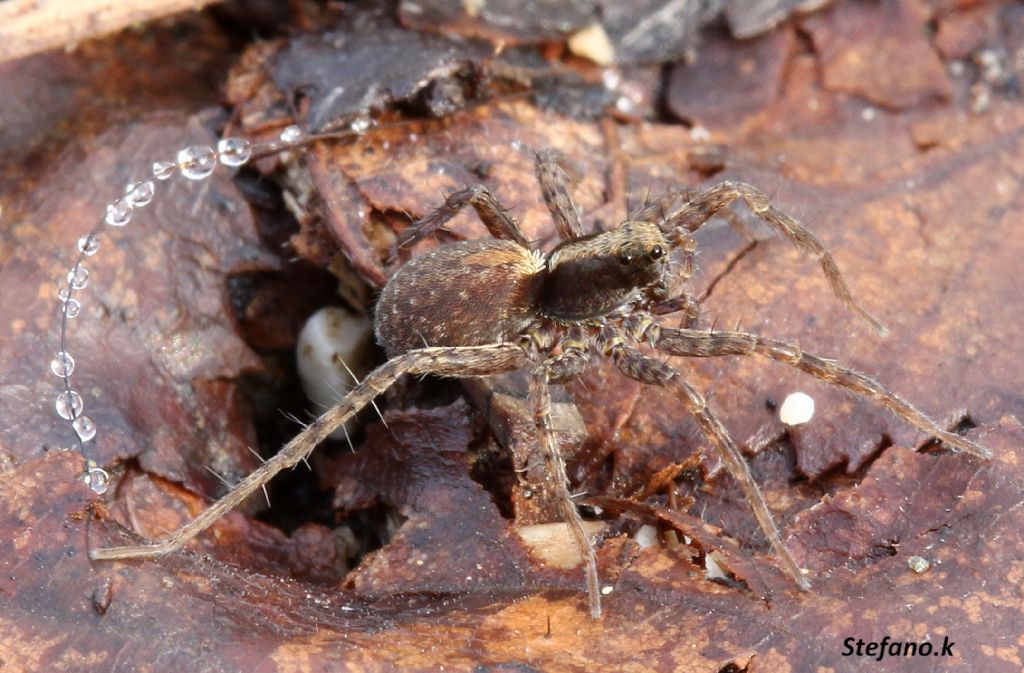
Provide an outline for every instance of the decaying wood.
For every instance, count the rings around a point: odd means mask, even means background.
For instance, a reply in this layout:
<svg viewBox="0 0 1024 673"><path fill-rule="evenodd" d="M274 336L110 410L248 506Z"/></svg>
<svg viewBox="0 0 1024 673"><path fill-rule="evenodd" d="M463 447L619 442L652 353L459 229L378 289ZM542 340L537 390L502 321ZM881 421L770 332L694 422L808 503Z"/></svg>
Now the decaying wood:
<svg viewBox="0 0 1024 673"><path fill-rule="evenodd" d="M0 63L17 59L48 49L73 46L80 41L104 36L130 26L143 23L165 16L188 11L196 11L215 0L76 0L72 3L61 0L11 0L0 4Z"/></svg>
<svg viewBox="0 0 1024 673"><path fill-rule="evenodd" d="M235 59L215 24L198 23L193 52L204 67L168 85L158 38L91 44L92 68L56 53L0 71L0 90L23 92L38 114L24 114L15 95L0 98L0 149L0 305L5 309L0 339L0 657L6 670L72 670L465 671L927 671L943 665L982 673L1021 670L1024 501L1024 363L1019 342L1024 105L1013 85L981 67L982 52L1004 53L1010 71L1024 44L1020 5L995 2L937 11L910 0L842 4L743 46L708 33L695 65L676 64L666 82L626 70L623 86L667 108L642 124L566 114L580 106L542 105L522 94L457 101L445 78L471 77L493 63L489 49L430 62L459 64L401 84L371 104L419 110L417 122L376 130L350 143L319 144L291 167L286 187L309 216L291 230L258 179L161 185L155 205L104 242L71 337L87 407L100 426L95 457L114 472L116 489L98 499L78 479L80 463L53 412L54 379L43 371L55 345L56 290L77 240L123 184L185 144L212 141L220 116L211 110L210 65ZM390 247L409 221L467 182L483 182L514 208L529 238L553 243L553 230L533 178L531 149L557 146L581 171L576 193L588 227L608 226L649 191L728 178L754 183L807 224L830 247L857 298L893 330L882 340L841 308L811 262L749 221L758 240L752 247L725 225L701 230L696 289L705 291L705 321L789 340L873 375L939 419L966 408L968 437L994 449L990 464L923 446L925 438L872 405L755 358L673 361L698 386L737 439L758 435L788 392L804 389L818 402L815 420L747 458L795 556L811 573L815 592L802 595L779 571L739 491L705 450L699 429L668 392L643 389L604 366L567 388L581 415L567 414L567 431L579 444L569 475L604 519L598 558L606 617L590 620L578 573L531 551L519 531L544 519L528 500L508 450L529 445L529 430L504 384L471 390L416 380L387 400L386 428L370 413L356 449L327 445L269 492L273 508L309 514L280 528L252 518L260 501L224 518L187 552L141 562L90 563L89 544L125 544L175 528L224 488L205 466L233 482L259 462L246 447L295 429L259 416L259 396L287 381L282 355L299 316L333 284L308 263L293 271L290 254L332 268L367 299L393 269ZM235 64L228 85L236 127L255 135L276 133L297 114L304 122L326 92L307 87L299 55L325 40L282 38L255 46ZM844 638L884 638L955 640L954 657L865 660L842 656ZM129 48L165 82L116 75ZM352 523L376 518L389 539L374 549ZM486 235L468 213L449 223L449 238ZM126 89L152 102L127 119L117 109ZM288 299L288 282L312 278L301 302ZM558 88L529 78L518 85L548 96ZM366 114L361 98L327 116ZM913 555L929 561L923 574L907 565ZM423 95L445 113L428 119ZM905 38L895 45L884 30L893 24ZM348 47L373 46L372 32ZM448 97L429 97L435 80Z"/></svg>

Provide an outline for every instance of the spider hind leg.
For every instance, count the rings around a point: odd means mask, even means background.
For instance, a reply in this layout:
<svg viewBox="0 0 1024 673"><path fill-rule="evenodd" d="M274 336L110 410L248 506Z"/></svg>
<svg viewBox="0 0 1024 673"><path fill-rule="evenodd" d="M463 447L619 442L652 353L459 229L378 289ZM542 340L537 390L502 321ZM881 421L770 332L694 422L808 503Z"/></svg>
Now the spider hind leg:
<svg viewBox="0 0 1024 673"><path fill-rule="evenodd" d="M621 345L613 350L613 358L618 368L627 376L646 384L666 387L675 391L698 422L706 437L718 452L723 464L742 489L759 525L787 573L802 590L810 590L810 583L784 543L775 521L751 472L739 449L724 426L707 405L703 396L684 379L681 373L669 365L646 355L635 349Z"/></svg>

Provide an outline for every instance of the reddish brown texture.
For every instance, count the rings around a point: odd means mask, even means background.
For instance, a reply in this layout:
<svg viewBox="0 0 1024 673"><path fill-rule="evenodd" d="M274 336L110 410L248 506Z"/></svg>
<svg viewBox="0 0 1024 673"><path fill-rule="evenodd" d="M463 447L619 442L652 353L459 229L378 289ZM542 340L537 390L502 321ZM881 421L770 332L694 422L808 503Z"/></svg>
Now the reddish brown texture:
<svg viewBox="0 0 1024 673"><path fill-rule="evenodd" d="M695 63L675 65L669 83L668 107L674 115L693 124L715 129L723 127L734 128L741 125L748 117L762 112L777 96L781 87L784 70L794 48L795 36L792 29L782 28L763 36L738 43L716 40L706 45Z"/></svg>
<svg viewBox="0 0 1024 673"><path fill-rule="evenodd" d="M935 36L935 46L943 57L947 59L962 59L967 57L983 45L990 27L985 24L992 19L991 13L984 6L960 13L953 13L939 19L938 26Z"/></svg>
<svg viewBox="0 0 1024 673"><path fill-rule="evenodd" d="M233 331L224 283L231 273L272 268L275 262L260 246L245 208L228 181L220 176L204 186L205 200L195 201L195 191L183 183L159 184L162 194L123 231L105 231L100 254L87 261L91 284L82 294L83 314L71 322L69 352L78 359L73 384L85 394L88 413L100 426L93 457L102 464L138 456L146 468L208 494L213 478L201 465L209 463L230 479L251 470L255 463L244 447L255 443L251 425L231 387L212 382L259 369L261 363ZM22 382L22 388L8 388L8 404L20 410L3 429L0 443L21 461L38 455L45 449L72 445L71 428L55 422L53 403L58 382L44 367L57 349L58 283L72 263L77 238L102 216L105 201L149 165L142 157L164 157L182 138L210 142L210 132L180 115L109 132L98 139L81 162L67 155L40 178L36 189L5 204L5 216L18 225L4 231L10 250L0 274L0 293L9 318L2 342L4 380ZM204 430L204 440L183 442L197 426ZM196 218L180 227L183 209Z"/></svg>
<svg viewBox="0 0 1024 673"><path fill-rule="evenodd" d="M875 104L892 109L904 109L927 102L949 99L951 86L943 63L928 40L927 9L921 0L883 0L876 5L853 2L840 3L802 22L811 37L821 60L823 83L827 90L863 96Z"/></svg>
<svg viewBox="0 0 1024 673"><path fill-rule="evenodd" d="M494 107L477 107L449 120L379 130L349 146L319 144L306 157L314 185L322 201L323 212L355 269L372 282L382 284L386 276L383 265L395 240L393 232L380 227L390 222L383 215L394 213L420 217L438 204L440 194L480 181L481 171L504 203L518 202L517 214L526 236L532 240L550 240L554 233L535 182L531 149L552 146L559 138L564 150L569 150L587 180L577 188L577 200L590 213L598 204L603 159L599 153L601 134L595 126L542 112L524 102L503 102ZM449 222L445 228L460 237L481 237L487 232L469 210ZM419 246L424 249L433 244L429 240Z"/></svg>
<svg viewBox="0 0 1024 673"><path fill-rule="evenodd" d="M1018 655L1020 562L1018 553L1023 427L1007 419L977 435L1000 456L989 466L955 457L906 454L873 467L866 481L892 479L946 462L960 484L953 494L922 488L906 500L912 510L939 514L901 529L897 555L871 559L866 565L845 562L830 573L816 573L816 591L806 596L790 590L784 577L773 578L778 592L770 608L745 594L701 579L681 555L654 547L641 551L618 539L605 544L601 554L620 563L603 623L588 619L582 600L571 590L508 601L501 592L443 598L427 596L367 605L303 582L249 572L191 554L176 554L166 560L103 565L87 563L82 552L88 523L88 492L73 479L78 463L72 456L56 455L26 463L15 472L0 509L0 526L23 532L4 544L4 658L25 670L79 664L85 651L98 669L109 670L120 650L141 670L163 670L201 652L210 671L254 667L258 662L274 670L307 670L334 665L346 670L429 670L441 664L459 671L516 664L540 670L621 670L627 661L638 671L675 670L716 671L729 662L751 663L749 670L811 670L822 664L840 671L858 670L860 662L836 655L845 637L918 639L948 635L957 643L950 665L964 665L975 671L1011 671ZM79 630L78 645L70 650L52 630L53 618ZM879 664L879 670L931 670L932 661L911 659ZM912 554L924 555L934 566L921 576L910 571L905 560ZM138 630L140 613L160 624L159 629ZM828 511L810 513L820 528L830 525ZM104 615L94 604L110 591ZM878 535L896 534L891 523L881 525ZM407 538L402 537L389 554L400 553ZM817 536L800 542L813 552ZM106 538L92 523L92 540ZM37 495L41 490L49 494L43 509Z"/></svg>
<svg viewBox="0 0 1024 673"><path fill-rule="evenodd" d="M286 573L316 585L332 586L337 584L348 572L345 540L330 529L318 524L308 523L288 535L277 529L254 520L240 512L232 512L219 521L211 533L198 543L198 550L210 554L220 560L246 568L252 572L274 574L285 568L290 569ZM158 537L161 531L178 528L202 510L208 501L171 482L129 469L119 484L118 498L111 508L110 519L143 538ZM258 492L242 510L262 508L264 496Z"/></svg>
<svg viewBox="0 0 1024 673"><path fill-rule="evenodd" d="M278 267L263 249L245 205L226 181L173 186L98 255L73 337L88 408L100 423L99 457L118 479L104 510L80 482L78 456L41 450L68 443L67 429L53 422L54 378L40 374L52 349L55 288L77 239L133 170L211 132L179 115L145 119L70 151L64 160L5 184L0 299L11 324L2 348L4 486L0 490L0 658L10 670L181 670L362 671L806 671L932 671L938 664L982 673L1021 670L1024 428L1018 331L1023 108L1012 91L998 90L987 114L966 111L972 72L954 79L945 103L918 88L905 112L872 111L865 77L854 72L848 89L830 78L825 28L811 25L813 47L770 62L779 86L761 89L741 114L707 126L724 154L722 174L755 183L810 226L832 248L856 295L893 329L883 340L841 309L812 262L769 235L750 250L726 227L714 223L698 234L702 255L694 289L710 288L705 320L788 339L869 372L939 419L963 407L980 427L969 434L996 453L991 464L947 453L912 453L920 436L869 402L826 388L780 366L750 358L677 362L741 441L774 416L768 405L801 388L819 404L815 420L749 460L797 557L810 569L814 592L801 595L775 565L741 495L711 458L675 478L671 501L663 490L630 504L658 471L710 450L675 398L628 381L602 366L571 387L590 435L569 471L610 518L599 556L606 616L600 623L587 617L581 572L539 568L515 534L511 462L478 469L502 452L495 439L527 447L530 426L520 418L494 430L479 409L460 401L422 410L417 395L392 395L388 430L372 419L355 455L345 447L321 450L312 464L335 494L339 517L384 502L408 518L391 541L345 576L346 542L324 525L308 524L289 536L234 512L185 552L146 562L89 563L86 546L127 541L119 523L151 536L176 525L224 487L204 465L233 480L253 464L250 415L235 380L260 362L234 334L225 278ZM328 218L325 230L362 277L381 284L395 266L384 264L397 231L464 182L483 181L521 216L527 235L551 243L551 227L532 176L531 148L558 146L583 170L576 192L588 226L612 226L626 207L619 198L701 179L699 135L670 122L613 126L539 110L525 100L505 100L411 126L378 130L351 144L321 145L301 160L312 169L305 185ZM874 660L841 657L844 639L885 637L955 641L954 657ZM821 19L842 49L847 29L877 48L895 5L836 7L870 21L836 26L833 14ZM733 80L722 76L673 83L672 97L696 102ZM1014 52L1012 11L996 4L986 19L1007 27L989 37ZM719 584L704 577L702 552L713 552L736 579ZM901 69L929 71L935 54L918 46L902 54ZM630 537L640 523L656 525L666 543L640 549ZM486 235L468 213L450 224L454 237ZM932 563L923 575L907 568L913 554ZM254 302L252 312L268 317L267 303ZM275 508L290 494L271 490ZM266 333L257 343L285 344Z"/></svg>
<svg viewBox="0 0 1024 673"><path fill-rule="evenodd" d="M464 401L452 406L429 411L414 411L388 415L389 431L378 425L370 433L364 450L328 460L321 477L324 486L335 489L334 505L344 514L376 503L395 507L406 520L389 545L369 556L346 581L359 594L384 596L399 592L450 594L457 593L521 592L530 562L510 523L503 519L490 494L470 478L468 456L473 444L481 440L482 429Z"/></svg>

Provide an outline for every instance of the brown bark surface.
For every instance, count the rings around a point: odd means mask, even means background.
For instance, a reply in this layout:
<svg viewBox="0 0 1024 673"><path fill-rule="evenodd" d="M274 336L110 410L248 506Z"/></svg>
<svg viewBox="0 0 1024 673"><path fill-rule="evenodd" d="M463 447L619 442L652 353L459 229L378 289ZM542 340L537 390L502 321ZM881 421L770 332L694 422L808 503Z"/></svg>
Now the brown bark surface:
<svg viewBox="0 0 1024 673"><path fill-rule="evenodd" d="M842 3L748 43L704 32L697 61L658 78L656 68L630 67L612 91L588 64L525 47L494 55L492 45L449 38L422 22L405 44L418 55L399 72L387 66L406 32L381 14L346 13L331 33L262 42L240 55L221 24L208 17L0 66L0 196L0 416L0 663L5 670L396 671L929 671L951 666L984 673L1024 669L1024 443L1021 346L1024 107L1017 85L1024 46L1024 10L1012 3L945 5L889 0L880 4ZM396 235L453 189L482 180L511 208L530 238L552 244L554 232L533 176L532 149L558 147L581 171L575 193L588 227L613 227L647 192L732 178L755 184L819 235L833 253L858 299L892 329L883 339L842 309L815 264L737 209L759 236L750 246L721 222L703 228L694 291L704 293L704 321L785 339L873 375L937 419L951 419L995 453L989 464L943 450L876 405L756 358L677 361L740 442L774 421L774 406L799 389L818 403L814 419L748 459L791 548L815 587L801 594L779 570L741 495L676 399L622 378L605 364L568 387L587 432L569 467L575 486L603 510L599 562L606 617L589 619L581 572L543 564L517 533L528 517L507 449L529 445L528 422L494 418L480 389L413 381L387 398L387 427L368 413L354 453L334 445L270 489L271 510L258 521L259 500L226 517L183 552L144 562L93 563L86 550L174 529L213 498L232 482L257 464L249 445L267 449L296 428L281 421L278 406L300 409L286 357L301 318L328 299L323 266L340 277L349 304L367 303L400 262L387 262ZM213 142L220 126L268 136L290 122L339 127L372 111L380 126L345 142L319 143L292 162L265 160L259 168L282 178L300 222L291 224L261 178L159 183L157 199L124 230L106 232L72 334L76 384L100 429L93 456L114 475L114 489L98 498L82 484L68 429L52 412L58 381L45 371L57 344L57 290L82 236L125 185L186 144ZM842 656L845 638L879 641L954 641L953 656L868 659ZM485 236L469 212L454 219L441 239ZM371 523L383 543L349 567L362 530ZM635 534L642 524L656 526L661 542L641 548ZM709 554L729 575L713 582L704 571ZM221 84L232 103L226 116L215 107ZM926 573L909 569L912 555L930 562ZM177 48L191 58L167 66Z"/></svg>

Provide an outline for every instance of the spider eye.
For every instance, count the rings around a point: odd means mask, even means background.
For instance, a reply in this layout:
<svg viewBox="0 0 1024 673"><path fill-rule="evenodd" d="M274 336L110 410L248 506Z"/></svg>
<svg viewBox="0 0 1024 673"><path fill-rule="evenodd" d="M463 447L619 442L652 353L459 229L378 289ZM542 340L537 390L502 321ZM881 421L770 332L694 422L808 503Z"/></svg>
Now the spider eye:
<svg viewBox="0 0 1024 673"><path fill-rule="evenodd" d="M634 255L628 252L623 251L618 254L618 260L621 264L626 265L630 265L634 260Z"/></svg>
<svg viewBox="0 0 1024 673"><path fill-rule="evenodd" d="M661 245L656 245L650 252L650 257L654 260L660 259L664 254L664 250Z"/></svg>

